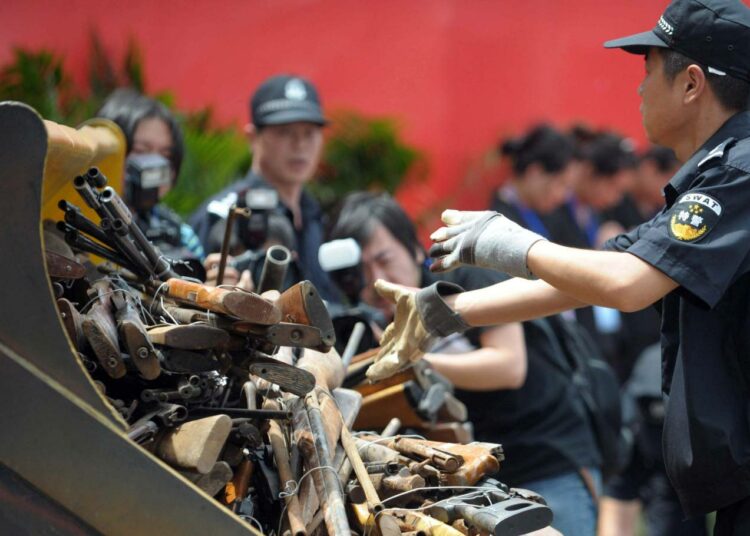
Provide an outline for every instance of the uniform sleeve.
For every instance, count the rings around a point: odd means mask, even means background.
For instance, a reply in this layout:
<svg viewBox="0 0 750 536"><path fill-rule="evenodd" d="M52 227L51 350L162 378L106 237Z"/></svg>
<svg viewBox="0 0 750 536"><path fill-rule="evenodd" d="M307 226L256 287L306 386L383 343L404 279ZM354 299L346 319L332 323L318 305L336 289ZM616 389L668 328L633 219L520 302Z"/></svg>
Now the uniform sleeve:
<svg viewBox="0 0 750 536"><path fill-rule="evenodd" d="M736 278L750 250L750 174L736 168L725 166L721 166L706 171L695 181L692 189L682 194L670 208L663 211L653 219L629 233L613 240L616 249L633 254L660 270L675 281L685 290L713 308Z"/></svg>
<svg viewBox="0 0 750 536"><path fill-rule="evenodd" d="M639 225L628 232L617 236L607 241L602 247L603 250L621 252L626 251L642 236L650 229L653 222L662 214L660 213L652 219Z"/></svg>

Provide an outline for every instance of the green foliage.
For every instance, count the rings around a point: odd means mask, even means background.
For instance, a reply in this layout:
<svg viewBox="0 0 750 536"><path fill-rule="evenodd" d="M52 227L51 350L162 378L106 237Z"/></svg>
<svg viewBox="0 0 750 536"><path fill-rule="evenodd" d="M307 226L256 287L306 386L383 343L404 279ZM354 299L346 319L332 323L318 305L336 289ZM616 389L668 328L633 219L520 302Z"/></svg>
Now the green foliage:
<svg viewBox="0 0 750 536"><path fill-rule="evenodd" d="M349 192L360 190L383 190L393 193L406 177L420 168L416 165L424 161L417 150L404 144L399 137L398 128L393 120L386 118L368 118L354 112L340 112L333 114L331 130L328 136L319 178L310 188L324 207L331 207Z"/></svg>
<svg viewBox="0 0 750 536"><path fill-rule="evenodd" d="M63 68L62 59L47 51L31 52L16 48L13 52L13 61L0 69L0 100L15 100L24 102L35 108L43 117L56 121L64 120L64 114L60 108L61 95L70 89L70 82Z"/></svg>
<svg viewBox="0 0 750 536"><path fill-rule="evenodd" d="M177 184L163 200L180 215L187 216L192 212L206 199L246 173L250 164L250 156L247 140L234 128L220 128L212 126L211 113L210 109L205 109L187 116L183 124L185 147L185 155Z"/></svg>
<svg viewBox="0 0 750 536"><path fill-rule="evenodd" d="M45 118L73 127L94 116L109 94L118 87L129 86L143 92L146 85L143 66L143 53L133 38L129 41L124 55L118 62L107 50L98 34L91 32L87 87L75 88L65 70L63 58L49 51L34 52L16 49L11 63L0 68L0 100L19 100L32 106ZM420 175L421 154L400 140L397 125L388 118L368 118L353 112L341 112L333 115L332 125L328 130L327 140L319 177L310 187L326 209L330 208L350 191L379 189L393 193L407 175ZM187 216L204 200L247 172L250 164L250 156L246 139L235 127L220 127L215 125L211 108L186 113L174 112L182 121L185 144L185 156L177 185L163 200L182 216ZM164 92L153 96L174 110L175 97L171 92Z"/></svg>

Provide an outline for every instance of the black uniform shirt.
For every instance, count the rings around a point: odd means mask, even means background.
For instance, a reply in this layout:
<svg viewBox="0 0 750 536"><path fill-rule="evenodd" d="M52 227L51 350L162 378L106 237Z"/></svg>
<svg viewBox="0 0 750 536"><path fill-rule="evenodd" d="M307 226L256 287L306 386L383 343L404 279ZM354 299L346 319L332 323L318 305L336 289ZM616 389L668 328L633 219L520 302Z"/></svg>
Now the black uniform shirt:
<svg viewBox="0 0 750 536"><path fill-rule="evenodd" d="M321 268L318 258L318 251L324 239L323 213L318 203L308 192L303 190L300 200L300 207L303 221L300 229L295 228L296 248L303 277L313 283L323 299L335 302L340 301L340 295L327 273ZM190 223L209 254L209 236L214 224L221 219L225 218L230 206L237 201L238 193L254 188L273 188L263 178L251 172L244 178L232 184L205 202L190 218ZM291 210L280 202L277 210L293 222Z"/></svg>
<svg viewBox="0 0 750 536"><path fill-rule="evenodd" d="M683 166L665 188L666 206L657 216L633 230L610 241L608 248L631 253L659 269L681 286L662 299L662 327L663 389L667 395L663 445L667 472L687 515L695 515L725 507L750 495L750 373L750 189L750 111L732 116Z"/></svg>

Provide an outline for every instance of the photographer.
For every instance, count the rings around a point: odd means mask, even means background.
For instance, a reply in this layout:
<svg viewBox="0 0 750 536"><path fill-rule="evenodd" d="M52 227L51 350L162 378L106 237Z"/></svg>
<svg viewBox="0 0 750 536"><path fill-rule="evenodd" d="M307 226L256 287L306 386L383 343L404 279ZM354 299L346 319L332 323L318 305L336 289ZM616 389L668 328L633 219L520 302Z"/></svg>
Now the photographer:
<svg viewBox="0 0 750 536"><path fill-rule="evenodd" d="M533 325L509 323L467 331L463 337L450 337L436 342L426 357L438 372L447 377L456 387L456 395L467 407L477 440L502 444L506 458L501 474L504 482L512 486L530 489L544 496L554 513L554 527L564 534L595 535L596 505L594 496L598 491L600 458L590 426L579 408L574 386L558 373L543 354L552 351L545 338ZM436 276L429 271L424 250L417 239L415 227L397 203L388 195L364 192L348 195L330 235L332 239L353 238L360 244L365 287L362 293L363 301L380 309L389 321L395 314L394 306L375 292L374 282L378 279L404 286L424 288L439 280L456 283L467 289L479 289L504 279L503 275L475 268L460 269L446 275Z"/></svg>
<svg viewBox="0 0 750 536"><path fill-rule="evenodd" d="M176 259L191 259L202 260L204 256L203 248L194 231L173 211L159 202L176 183L182 161L184 150L181 130L174 117L164 105L129 88L116 89L108 98L96 116L114 121L122 130L126 139L126 172L123 198L133 213L139 226L150 240L167 256Z"/></svg>
<svg viewBox="0 0 750 536"><path fill-rule="evenodd" d="M323 215L319 205L303 187L313 178L319 163L323 145L323 128L327 123L322 110L316 88L306 79L281 74L263 81L250 100L251 123L246 125L246 133L251 146L253 157L251 170L245 178L236 182L204 203L191 217L190 221L208 252L218 251L221 245L210 238L217 222L225 220L231 207L245 201L249 192L260 190L276 192L277 200L271 210L284 216L290 223L294 233L295 244L292 250L296 252L302 279L310 279L325 300L338 302L338 293L327 275L319 265L318 250L323 240ZM250 244L241 244L244 248L252 249Z"/></svg>

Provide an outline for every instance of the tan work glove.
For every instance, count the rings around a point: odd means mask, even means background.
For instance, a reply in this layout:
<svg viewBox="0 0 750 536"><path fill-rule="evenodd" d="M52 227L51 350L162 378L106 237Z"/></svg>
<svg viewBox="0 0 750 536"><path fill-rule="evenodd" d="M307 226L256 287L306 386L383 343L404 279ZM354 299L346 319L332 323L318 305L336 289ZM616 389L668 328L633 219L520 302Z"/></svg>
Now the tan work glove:
<svg viewBox="0 0 750 536"><path fill-rule="evenodd" d="M437 338L464 331L469 328L462 318L445 303L442 297L464 291L457 285L445 282L439 282L420 290L378 280L374 283L376 291L382 296L397 305L393 322L386 329L381 339L381 349L377 356L374 364L370 366L366 373L369 380L376 381L389 377L421 358Z"/></svg>

